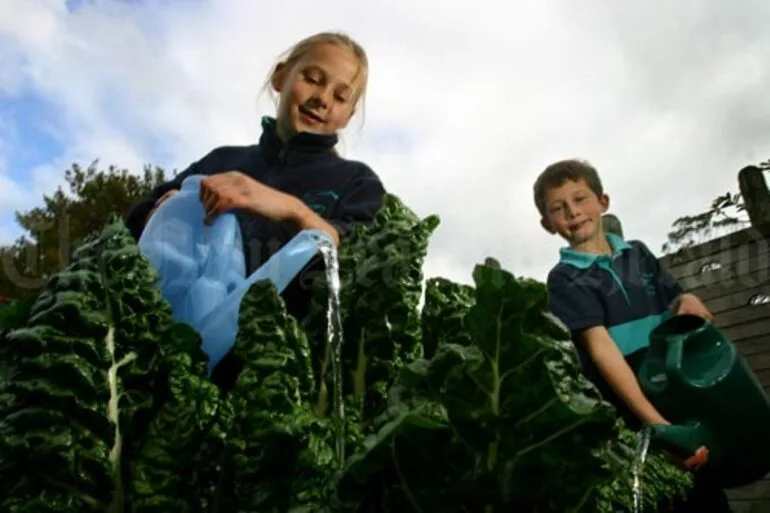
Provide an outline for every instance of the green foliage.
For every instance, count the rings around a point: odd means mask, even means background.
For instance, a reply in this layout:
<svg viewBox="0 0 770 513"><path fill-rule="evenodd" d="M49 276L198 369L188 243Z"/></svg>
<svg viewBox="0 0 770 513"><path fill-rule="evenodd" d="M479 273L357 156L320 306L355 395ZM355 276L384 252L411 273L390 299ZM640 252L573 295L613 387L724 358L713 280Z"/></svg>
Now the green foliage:
<svg viewBox="0 0 770 513"><path fill-rule="evenodd" d="M428 281L424 306L421 310L422 266L438 218L420 219L394 196L388 196L373 225L361 229L340 248L346 413L345 438L348 455L341 469L335 458L335 432L328 417L329 349L326 344L325 280L319 276L310 316L300 322L289 315L272 285L257 282L242 301L236 354L245 363L233 389L225 395L208 380L198 337L189 327L175 323L155 284L156 276L119 219L113 218L99 234L81 245L66 269L53 275L26 315L22 309L5 320L0 353L7 375L0 383L0 511L12 513L85 511L119 513L164 512L219 513L238 511L345 513L390 512L603 511L630 506L628 460L617 456L632 435L618 430L613 410L581 375L576 355L563 326L547 312L544 284L512 276L492 260L475 268L472 288L439 278ZM644 476L647 493L674 494L687 486L682 474L661 465Z"/></svg>
<svg viewBox="0 0 770 513"><path fill-rule="evenodd" d="M518 280L503 270L480 265L474 270L475 292L461 323L466 332L461 343L444 340L458 340L456 330L446 331L450 326L433 326L439 342L434 357L410 362L390 392L387 411L376 421L376 431L350 460L339 491L339 500L351 511L563 511L589 501L594 487L610 477L599 457L591 453L613 434L614 420L613 410L581 375L565 331L556 320L545 313L545 286L532 280ZM435 293L426 298L426 310L432 299L440 296Z"/></svg>
<svg viewBox="0 0 770 513"><path fill-rule="evenodd" d="M86 168L74 164L65 174L66 189L60 187L52 194L43 196L43 206L34 208L26 212L16 212L16 220L26 234L13 244L0 248L0 295L16 298L36 296L44 286L47 278L67 267L71 259L73 250L81 245L87 236L102 229L113 213L124 217L135 204L146 198L154 187L168 178L164 170L147 166L140 175L112 166L104 170L98 169L96 161Z"/></svg>
<svg viewBox="0 0 770 513"><path fill-rule="evenodd" d="M633 475L631 471L638 443L638 435L627 428L620 418L616 425L618 433L617 437L610 439L601 453L607 469L611 472L614 478L599 487L596 499L596 513L633 512ZM674 499L683 498L692 486L692 475L667 462L661 454L651 452L648 455L641 478L642 502L642 510L646 512L668 511L667 507Z"/></svg>
<svg viewBox="0 0 770 513"><path fill-rule="evenodd" d="M741 193L732 193L728 192L715 198L708 209L698 214L683 216L675 220L672 225L672 229L667 235L667 242L662 245L662 253L673 253L680 249L691 247L707 241L717 235L724 234L747 227L750 223L747 215L746 200ZM770 159L758 164L758 168L766 173L770 170Z"/></svg>
<svg viewBox="0 0 770 513"><path fill-rule="evenodd" d="M745 207L741 193L732 194L728 192L714 199L709 209L698 214L683 216L674 221L672 229L667 235L668 241L662 247L663 253L670 253L682 248L688 248L706 241L716 233L743 228L749 223L745 215Z"/></svg>
<svg viewBox="0 0 770 513"><path fill-rule="evenodd" d="M427 253L429 238L438 225L438 218L434 216L421 220L396 197L388 195L371 225L358 227L356 231L345 243L338 256L341 287L341 315L345 337L342 356L345 373L344 389L359 410L360 420L364 422L378 414L383 407L390 385L403 365L422 353L421 338L421 319L418 307L422 290L422 266ZM303 323L312 340L326 340L327 287L324 276L319 276L314 285L314 293L308 318ZM322 414L326 412L331 378L329 374L331 353L327 343L320 358L317 409Z"/></svg>
<svg viewBox="0 0 770 513"><path fill-rule="evenodd" d="M311 502L320 487L315 480L329 475L325 465L332 459L323 438L328 436L302 399L310 391L301 387L300 377L307 371L310 356L307 340L271 286L256 284L244 300L236 351L247 363L232 393L224 398L208 379L198 337L189 327L173 323L170 310L155 286L155 274L117 218L98 237L80 248L68 269L54 276L36 301L25 324L5 337L4 358L11 374L0 390L0 512L92 511L117 512L224 511L287 511L295 501Z"/></svg>

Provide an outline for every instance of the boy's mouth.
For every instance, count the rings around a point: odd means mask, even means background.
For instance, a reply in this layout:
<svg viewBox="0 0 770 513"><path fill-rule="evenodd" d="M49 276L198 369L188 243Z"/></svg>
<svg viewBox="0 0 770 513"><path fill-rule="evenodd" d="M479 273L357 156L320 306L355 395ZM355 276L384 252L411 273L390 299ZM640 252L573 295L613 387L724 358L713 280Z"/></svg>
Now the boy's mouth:
<svg viewBox="0 0 770 513"><path fill-rule="evenodd" d="M580 222L575 224L574 224L569 227L570 231L574 232L578 231L584 227L589 221L590 220L584 220Z"/></svg>

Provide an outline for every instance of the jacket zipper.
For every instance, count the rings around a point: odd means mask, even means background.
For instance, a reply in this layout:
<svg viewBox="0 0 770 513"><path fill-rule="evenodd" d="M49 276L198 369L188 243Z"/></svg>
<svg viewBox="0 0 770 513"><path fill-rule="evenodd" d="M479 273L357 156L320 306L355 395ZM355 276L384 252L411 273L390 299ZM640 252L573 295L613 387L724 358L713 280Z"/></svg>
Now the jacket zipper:
<svg viewBox="0 0 770 513"><path fill-rule="evenodd" d="M281 173L285 169L288 158L289 146L285 145L286 146L282 147L278 154L278 164L276 169L272 166L269 167L264 176L263 181L264 185L272 186L272 179L275 174Z"/></svg>

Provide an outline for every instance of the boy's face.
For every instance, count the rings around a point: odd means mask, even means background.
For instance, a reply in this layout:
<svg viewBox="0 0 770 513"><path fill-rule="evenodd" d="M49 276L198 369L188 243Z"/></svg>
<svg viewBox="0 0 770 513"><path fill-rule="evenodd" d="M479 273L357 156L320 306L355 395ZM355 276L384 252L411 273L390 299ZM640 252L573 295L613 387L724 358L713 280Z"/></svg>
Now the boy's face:
<svg viewBox="0 0 770 513"><path fill-rule="evenodd" d="M547 190L545 196L546 217L541 220L542 226L551 233L557 233L569 242L572 247L592 240L603 234L602 221L602 215L607 211L609 204L609 199L607 195L597 196L583 180L576 181L568 180L557 187L553 187Z"/></svg>

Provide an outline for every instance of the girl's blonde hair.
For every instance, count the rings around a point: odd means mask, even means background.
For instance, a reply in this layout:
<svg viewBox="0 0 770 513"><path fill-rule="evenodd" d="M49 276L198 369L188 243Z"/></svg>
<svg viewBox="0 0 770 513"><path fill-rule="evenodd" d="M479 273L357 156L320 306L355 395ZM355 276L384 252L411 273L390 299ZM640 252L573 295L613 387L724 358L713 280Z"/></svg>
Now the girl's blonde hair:
<svg viewBox="0 0 770 513"><path fill-rule="evenodd" d="M358 106L361 105L361 115L363 119L363 105L368 81L369 69L368 57L363 47L349 36L340 32L322 32L310 36L298 42L278 58L278 63L283 64L288 71L309 52L319 46L327 44L336 45L348 50L358 59L359 67L354 86L354 104L356 108L355 113L359 111ZM274 101L277 101L272 88L272 78L275 71L275 65L267 77L264 87L270 91Z"/></svg>

